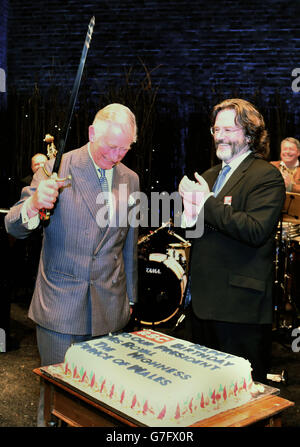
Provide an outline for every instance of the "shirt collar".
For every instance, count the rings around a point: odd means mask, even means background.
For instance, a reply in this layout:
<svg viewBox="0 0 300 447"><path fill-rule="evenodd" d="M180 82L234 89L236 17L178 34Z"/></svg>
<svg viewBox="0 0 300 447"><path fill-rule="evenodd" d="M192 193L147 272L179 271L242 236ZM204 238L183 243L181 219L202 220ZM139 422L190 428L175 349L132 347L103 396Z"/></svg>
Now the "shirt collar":
<svg viewBox="0 0 300 447"><path fill-rule="evenodd" d="M287 169L293 169L299 166L299 161L298 159L296 163L292 168L288 168L284 162L282 161L280 161L280 166L282 166L286 168Z"/></svg>
<svg viewBox="0 0 300 447"><path fill-rule="evenodd" d="M222 162L222 169L227 163L230 167L232 172L233 171L241 164L241 162L252 152L249 148L249 150L244 153L243 153L235 158L229 163Z"/></svg>

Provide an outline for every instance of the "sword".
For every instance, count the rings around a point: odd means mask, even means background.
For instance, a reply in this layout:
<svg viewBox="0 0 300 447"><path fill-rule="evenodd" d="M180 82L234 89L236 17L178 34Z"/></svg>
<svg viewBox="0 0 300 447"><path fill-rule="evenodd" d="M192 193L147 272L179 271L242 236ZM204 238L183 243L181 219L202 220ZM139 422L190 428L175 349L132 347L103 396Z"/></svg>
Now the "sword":
<svg viewBox="0 0 300 447"><path fill-rule="evenodd" d="M92 36L95 23L95 17L93 16L89 23L87 32L82 52L81 57L73 87L71 94L67 111L67 115L61 138L58 144L58 148L55 160L51 174L44 168L43 169L47 176L52 178L58 181L63 181L67 179L71 179L70 175L63 179L58 178L58 174L62 158L65 148L66 141L68 136L75 105L76 103L78 92L86 59ZM40 219L43 221L50 219L51 210L42 209L39 211Z"/></svg>

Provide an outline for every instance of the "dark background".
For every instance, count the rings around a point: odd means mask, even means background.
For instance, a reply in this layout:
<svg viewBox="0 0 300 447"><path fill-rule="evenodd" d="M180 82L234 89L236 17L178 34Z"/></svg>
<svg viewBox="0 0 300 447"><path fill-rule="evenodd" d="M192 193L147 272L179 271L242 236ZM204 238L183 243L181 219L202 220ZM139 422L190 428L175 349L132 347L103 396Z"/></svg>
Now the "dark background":
<svg viewBox="0 0 300 447"><path fill-rule="evenodd" d="M63 0L0 0L0 74L6 73L6 92L0 91L0 208L9 208L19 197L22 179L29 174L31 157L38 152L46 153L45 134L50 133L58 141L90 18L94 15L96 22L66 149L71 150L86 143L88 126L99 108L111 102L120 102L130 107L137 116L139 132L138 142L123 161L140 174L143 191L176 191L183 173L203 172L215 161L209 129L209 113L215 104L228 97L240 97L254 103L264 115L271 141L271 159L279 159L280 140L289 136L300 138L300 92L293 91L292 82L298 91L300 84L292 72L300 66L300 0L250 0L246 1L226 0L101 0L95 1ZM0 405L0 426L34 426L40 385L31 370L39 365L33 323L26 317L35 278L38 256L32 263L34 246L31 240L17 241L6 234L1 213L0 228L0 246L2 251L0 325L8 335L8 354L2 354L0 366L2 394ZM281 395L296 402L296 406L285 413L285 425L299 427L299 354L290 351L291 336L287 334L287 347L283 347L281 337L278 344L273 344L272 372L279 374L284 367L289 370L290 386L282 385ZM295 253L295 277L299 268L300 248Z"/></svg>
<svg viewBox="0 0 300 447"><path fill-rule="evenodd" d="M126 104L136 113L139 130L139 139L133 151L125 157L125 163L140 174L144 191L175 191L183 174L190 174L195 170L202 172L214 162L209 126L209 113L216 103L227 97L240 97L254 103L264 115L271 139L271 159L278 159L281 139L288 136L300 138L300 93L293 91L292 84L299 86L291 71L300 66L299 1L270 0L241 2L234 0L218 0L209 2L202 0L104 0L92 1L0 0L0 67L6 72L6 93L0 92L1 116L0 140L2 156L0 175L2 196L0 206L9 207L19 196L19 181L29 173L31 156L37 152L46 152L46 144L42 141L46 133L54 135L57 142L77 69L89 20L94 14L96 22L70 133L65 151L84 145L87 140L87 129L98 109L110 102L120 102Z"/></svg>

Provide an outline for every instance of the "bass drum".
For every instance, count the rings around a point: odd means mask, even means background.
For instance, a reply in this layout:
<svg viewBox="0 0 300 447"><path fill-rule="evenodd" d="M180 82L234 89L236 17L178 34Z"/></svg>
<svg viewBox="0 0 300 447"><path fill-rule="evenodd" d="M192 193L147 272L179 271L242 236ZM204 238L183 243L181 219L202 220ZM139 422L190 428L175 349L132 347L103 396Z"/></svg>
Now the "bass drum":
<svg viewBox="0 0 300 447"><path fill-rule="evenodd" d="M176 315L182 304L187 281L185 272L179 263L174 258L167 258L167 256L159 253L152 253L147 260L139 259L139 282L138 293L137 318L141 324L150 325L158 325L166 322Z"/></svg>

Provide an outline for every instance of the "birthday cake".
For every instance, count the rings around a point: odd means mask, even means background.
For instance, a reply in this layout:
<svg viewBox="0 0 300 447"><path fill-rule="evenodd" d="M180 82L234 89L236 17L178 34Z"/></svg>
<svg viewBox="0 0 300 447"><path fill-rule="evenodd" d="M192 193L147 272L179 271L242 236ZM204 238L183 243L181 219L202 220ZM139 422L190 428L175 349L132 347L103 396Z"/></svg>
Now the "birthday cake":
<svg viewBox="0 0 300 447"><path fill-rule="evenodd" d="M68 350L61 367L64 380L111 407L146 426L188 426L200 420L248 402L255 387L252 380L250 363L245 359L218 351L151 330L143 330L136 332L111 335L72 345Z"/></svg>

